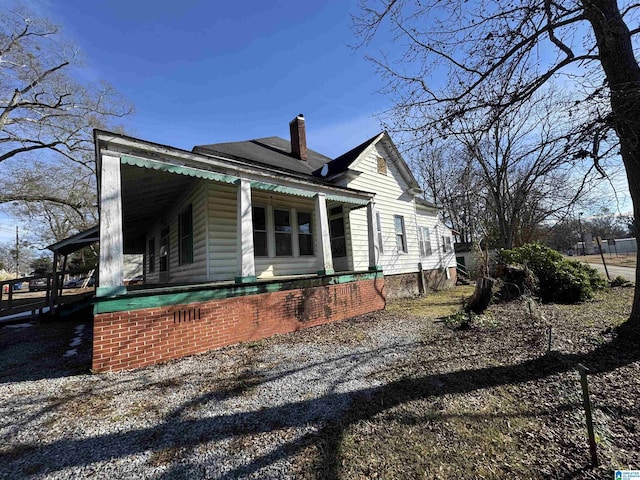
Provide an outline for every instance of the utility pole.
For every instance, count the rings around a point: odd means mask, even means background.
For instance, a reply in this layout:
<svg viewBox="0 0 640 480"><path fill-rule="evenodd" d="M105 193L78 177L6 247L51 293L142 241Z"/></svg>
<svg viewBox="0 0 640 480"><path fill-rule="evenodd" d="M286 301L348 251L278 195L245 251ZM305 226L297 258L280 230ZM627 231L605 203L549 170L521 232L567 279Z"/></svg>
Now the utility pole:
<svg viewBox="0 0 640 480"><path fill-rule="evenodd" d="M20 278L19 267L19 228L16 224L16 278Z"/></svg>
<svg viewBox="0 0 640 480"><path fill-rule="evenodd" d="M582 255L586 255L586 247L584 237L584 235L581 222L581 217L583 214L583 212L579 212L578 215L578 219L580 234L582 245L583 250Z"/></svg>

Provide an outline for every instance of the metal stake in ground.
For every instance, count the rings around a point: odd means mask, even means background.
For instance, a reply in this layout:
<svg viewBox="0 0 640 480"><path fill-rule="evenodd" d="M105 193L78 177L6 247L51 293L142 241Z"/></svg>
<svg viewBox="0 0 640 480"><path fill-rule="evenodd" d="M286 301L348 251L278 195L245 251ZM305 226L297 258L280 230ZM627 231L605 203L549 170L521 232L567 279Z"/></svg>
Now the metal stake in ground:
<svg viewBox="0 0 640 480"><path fill-rule="evenodd" d="M588 388L587 373L589 372L588 368L581 364L577 364L577 369L580 373L583 396L583 403L585 411L587 429L588 433L590 454L593 468L597 467L599 465L597 456L595 436L594 432Z"/></svg>
<svg viewBox="0 0 640 480"><path fill-rule="evenodd" d="M603 264L606 274L608 280L611 280L608 270L603 252L602 245L602 240L600 236L596 236L596 242L598 245Z"/></svg>

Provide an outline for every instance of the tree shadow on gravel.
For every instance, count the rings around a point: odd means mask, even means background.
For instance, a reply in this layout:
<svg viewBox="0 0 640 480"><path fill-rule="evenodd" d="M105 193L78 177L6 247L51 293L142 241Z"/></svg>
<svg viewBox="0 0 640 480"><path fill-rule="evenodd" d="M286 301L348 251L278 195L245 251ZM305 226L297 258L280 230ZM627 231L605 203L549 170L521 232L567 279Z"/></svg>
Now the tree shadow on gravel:
<svg viewBox="0 0 640 480"><path fill-rule="evenodd" d="M345 433L350 426L401 404L421 399L471 392L476 390L536 380L575 369L578 363L586 364L594 374L608 372L640 359L640 351L636 342L617 338L585 354L570 354L554 353L512 365L473 369L401 379L383 385L346 393L333 392L314 399L283 403L273 407L194 419L188 414L192 408L216 400L216 392L210 392L187 402L170 414L158 425L78 439L65 438L38 445L21 444L4 447L0 456L0 473L10 475L23 474L26 468L33 473L58 471L69 468L83 467L149 451L162 471L153 478L241 478L251 475L312 447L320 454L314 466L318 478L339 478L340 452ZM225 463L218 458L215 463L208 464L187 458L173 461L184 453L192 453L207 443L246 439L249 443L254 435L281 430L285 432L294 428L302 429L300 433L282 444L268 448L254 456L236 455L235 463ZM37 452L37 458L18 461L26 450ZM384 353L372 349L367 355ZM242 444L238 446L240 452L246 447ZM283 476L291 475L284 470Z"/></svg>
<svg viewBox="0 0 640 480"><path fill-rule="evenodd" d="M538 380L557 374L575 370L578 364L586 365L592 375L608 372L640 360L640 346L637 339L619 337L589 352L581 354L568 354L555 352L517 364L458 371L444 374L435 374L422 377L402 379L385 385L372 395L354 397L352 406L346 416L328 426L318 434L318 450L321 454L315 466L319 478L330 479L339 479L340 449L346 432L350 426L364 420L370 419L383 412L405 403L430 397L434 399L442 395L467 393L477 390ZM588 465L580 470L588 469Z"/></svg>
<svg viewBox="0 0 640 480"><path fill-rule="evenodd" d="M8 383L39 380L50 378L57 378L89 373L91 366L92 344L92 320L73 319L71 320L19 326L0 326L0 383ZM75 353L65 356L72 349ZM78 344L72 343L79 340Z"/></svg>

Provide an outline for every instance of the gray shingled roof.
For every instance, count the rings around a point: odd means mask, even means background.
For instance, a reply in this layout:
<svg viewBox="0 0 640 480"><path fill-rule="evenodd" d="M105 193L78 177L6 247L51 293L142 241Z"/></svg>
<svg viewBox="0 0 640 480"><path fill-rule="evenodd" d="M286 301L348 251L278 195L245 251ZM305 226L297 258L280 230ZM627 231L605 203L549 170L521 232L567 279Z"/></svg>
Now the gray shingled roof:
<svg viewBox="0 0 640 480"><path fill-rule="evenodd" d="M207 155L221 155L258 165L274 167L277 169L315 177L314 172L320 170L324 164L330 162L330 158L307 148L307 160L300 160L291 154L291 145L289 141L276 136L244 141L212 144L195 146L192 152Z"/></svg>
<svg viewBox="0 0 640 480"><path fill-rule="evenodd" d="M326 174L329 177L347 170L352 163L359 157L361 153L365 151L380 135L379 133L347 152L328 163L328 170ZM320 175L320 168L315 173L316 175Z"/></svg>

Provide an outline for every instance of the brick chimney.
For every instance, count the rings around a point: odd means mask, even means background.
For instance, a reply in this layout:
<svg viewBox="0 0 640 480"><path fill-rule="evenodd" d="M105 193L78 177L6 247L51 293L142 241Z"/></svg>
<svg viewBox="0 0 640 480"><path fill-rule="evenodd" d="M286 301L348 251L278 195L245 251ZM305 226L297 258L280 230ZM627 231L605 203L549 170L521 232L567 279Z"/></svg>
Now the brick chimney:
<svg viewBox="0 0 640 480"><path fill-rule="evenodd" d="M298 159L307 161L307 154L306 137L305 122L303 114L300 114L290 122L291 154Z"/></svg>

